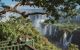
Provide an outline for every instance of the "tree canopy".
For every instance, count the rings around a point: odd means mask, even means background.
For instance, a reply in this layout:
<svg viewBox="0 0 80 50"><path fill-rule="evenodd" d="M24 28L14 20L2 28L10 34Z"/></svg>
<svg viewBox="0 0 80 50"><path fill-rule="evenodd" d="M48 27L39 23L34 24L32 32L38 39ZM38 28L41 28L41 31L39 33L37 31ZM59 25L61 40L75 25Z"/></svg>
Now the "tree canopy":
<svg viewBox="0 0 80 50"><path fill-rule="evenodd" d="M80 4L80 1L79 0L12 0L12 1L20 2L15 5L14 8L12 8L10 6L4 6L4 4L2 4L2 7L5 8L3 11L0 11L0 15L5 13L5 12L7 12L7 11L13 11L14 12L20 13L22 16L28 16L25 14L25 12L19 12L16 9L17 6L21 6L21 5L30 5L30 6L34 6L35 5L39 7L43 7L43 9L45 9L47 13L48 14L51 15L55 17L55 20L58 20L59 18L60 17L63 16L65 18L69 16L71 17L77 15L77 13L75 11L76 11L75 8L77 6L77 4ZM60 9L56 7L59 7L61 4L63 7L60 7ZM65 15L63 15L64 13ZM59 11L61 11L59 12ZM60 12L62 12L60 13ZM2 0L1 0L2 1ZM62 13L62 14L61 14Z"/></svg>
<svg viewBox="0 0 80 50"><path fill-rule="evenodd" d="M76 9L75 9L77 5L79 5L80 4L80 0L12 0L13 1L19 2L13 7L4 4L4 3L1 3L1 7L3 7L3 10L0 11L0 16L6 13L5 13L10 11L10 12L15 12L21 14L25 19L28 15L31 15L31 14L36 14L36 13L29 13L29 14L26 14L26 12L21 12L16 9L19 6L30 5L30 6L34 6L34 7L37 6L37 7L42 7L43 9L47 11L45 13L37 13L37 14L47 14L47 15L52 15L53 17L55 17L55 20L58 20L60 17L67 18L67 17L72 17L78 15L79 13L76 11ZM8 36L8 37L12 37L13 38L15 35L18 35L18 34L15 34L17 32L17 33L20 33L22 31L24 33L26 32L26 30L28 30L27 32L31 33L31 30L32 32L36 33L36 31L34 29L32 29L32 27L30 25L28 25L25 23L26 25L24 25L24 22L23 23L18 23L19 21L16 21L14 20L14 21L12 21L11 22L9 21L7 23L2 23L0 24L1 30L3 29L4 32L1 33L5 34L6 31L8 35L6 35L6 37L4 39ZM36 34L30 34L30 35L34 35L34 37L33 38L36 39L35 42L38 43L38 45L37 44L35 44L36 48L39 48L43 46L42 44L40 46L39 43L42 43L42 41L44 41L44 39L41 41L41 42L38 41L41 39L41 37L38 37L38 34L37 35ZM74 25L70 25L70 26L60 26L60 27L64 27L64 28L67 27L67 28L70 28L71 31L74 29L73 27L74 27ZM15 30L17 28L17 26L13 28L12 26L18 25L18 27L20 28L20 26L24 26L23 29L17 31L17 30ZM54 22L53 19L49 21ZM26 29L24 29L25 26L27 25ZM50 46L51 48L47 50L49 50L53 47L51 47L52 45ZM5 27L2 27L2 25L5 26ZM28 24L31 24L31 23L28 23ZM6 27L6 26L9 26L9 27ZM47 45L47 44L44 44L44 45ZM29 30L30 27L31 29ZM2 0L0 0L2 2ZM75 27L77 27L76 25ZM45 49L43 48L43 50ZM14 23L14 25L13 24ZM12 30L10 31L10 30ZM13 33L11 34L11 33ZM38 40L38 39L40 39ZM48 48L48 46L47 47ZM8 0L7 0L8 1ZM18 20L19 20L19 19ZM17 22L17 23L16 23ZM19 25L20 24L20 25ZM29 27L28 27L29 26ZM4 28L4 29L3 28ZM24 30L23 29L24 29ZM72 29L72 30L71 29ZM14 30L14 31L13 30ZM18 31L19 31L19 32ZM27 33L26 33L27 34ZM1 35L2 36L2 35ZM35 35L36 35L36 36ZM37 39L36 38L37 38Z"/></svg>

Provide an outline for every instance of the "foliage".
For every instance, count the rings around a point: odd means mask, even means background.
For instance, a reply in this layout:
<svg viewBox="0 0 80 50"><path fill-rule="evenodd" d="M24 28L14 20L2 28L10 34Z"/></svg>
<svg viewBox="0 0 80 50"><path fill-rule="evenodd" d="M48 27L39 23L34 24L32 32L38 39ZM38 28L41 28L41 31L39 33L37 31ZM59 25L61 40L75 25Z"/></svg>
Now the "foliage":
<svg viewBox="0 0 80 50"><path fill-rule="evenodd" d="M80 29L80 25L78 24L66 23L56 23L52 25L57 26L60 28L58 29L65 30L70 32L74 32L73 31L78 29L79 27Z"/></svg>
<svg viewBox="0 0 80 50"><path fill-rule="evenodd" d="M42 42L44 41L40 38L42 38L38 33L40 32L38 32L33 28L31 23L30 22L28 23L22 21L26 21L24 19L20 20L18 19L14 20L16 19L11 19L11 20L5 23L3 22L0 23L0 30L1 36L0 34L1 39L2 39L6 40L6 36L8 40L9 38L14 39L19 35L23 33L25 33L31 36L35 39L35 44L36 48L40 48L40 50L47 50L51 50L52 49L47 49L49 47L47 46L46 45L46 49L43 49L45 48L42 46L45 46L41 44L44 44ZM66 18L67 17L71 17L71 19L74 15L75 16L79 14L75 8L76 8L76 4L74 3L80 4L80 0L69 0L65 2L64 0L33 0L34 4L35 5L39 7L43 7L49 15L51 15L55 17L55 20L58 20L60 16L61 17ZM66 25L62 26L64 25L60 26L62 28L63 26L63 29L69 29L67 30L72 31L74 28L74 26L64 26ZM25 5L25 2L29 2L29 0L14 0L12 1L17 1L21 2L22 5ZM50 23L48 22L54 23L54 20L48 20L44 21L47 22ZM60 8L59 10L59 6L63 5L62 6L64 7L60 7ZM42 41L38 41L41 39ZM3 35L5 36L2 36Z"/></svg>
<svg viewBox="0 0 80 50"><path fill-rule="evenodd" d="M12 1L17 1L20 2L21 5L26 5L26 2L29 6L30 4L32 5L35 5L39 7L43 7L46 10L47 14L51 15L55 17L55 20L58 20L59 19L59 17L64 17L65 19L66 17L72 17L72 16L76 16L77 14L75 9L77 5L75 3L80 4L80 1L79 0L67 0L66 2L65 0L12 0ZM32 1L34 4L31 4L30 1ZM62 5L63 7L60 7ZM66 15L64 15L65 13ZM13 6L16 7L16 6ZM59 7L60 7L60 8Z"/></svg>
<svg viewBox="0 0 80 50"><path fill-rule="evenodd" d="M71 44L70 43L69 50L79 50L77 45Z"/></svg>
<svg viewBox="0 0 80 50"><path fill-rule="evenodd" d="M21 30L24 29L25 26L27 23L25 23L25 25L24 25L24 22L22 23L22 21L20 19L17 20L17 19L16 20L13 18L10 21L7 21L7 22L1 22L0 25L2 28L1 30L2 30L2 32L6 35L6 38L11 38L12 39L16 38L17 35L21 34L21 33L24 33L24 31ZM14 20L14 21L13 20ZM22 23L22 24L21 23ZM24 25L24 26L23 25Z"/></svg>
<svg viewBox="0 0 80 50"><path fill-rule="evenodd" d="M55 21L56 20L60 19L58 18L62 16L65 17L63 18L70 17L77 15L76 11L75 13L76 9L75 11L76 5L75 3L80 4L79 0L66 0L68 1L62 0L31 0L35 3L33 4L39 7L43 7L49 15L51 15L55 17ZM29 2L29 0L28 0L19 0L20 1L26 2L24 1ZM61 5L65 6L63 7L65 8L61 7L59 8L61 9L55 7L59 7ZM64 14L65 12L66 14L65 16L61 15ZM62 14L58 13L61 12ZM15 0L15 1L19 1L17 0Z"/></svg>
<svg viewBox="0 0 80 50"><path fill-rule="evenodd" d="M29 19L25 19L21 17L16 19L14 18L12 18L8 21L4 22L0 22L0 39L3 40L13 39L14 41L19 35L24 34L26 34L30 36L34 39L34 47L39 50L60 50L60 48L58 48L53 44L50 43L47 38L44 37L37 31L36 30L34 27L32 27L31 21ZM1 34L1 32L2 32L2 33ZM3 39L3 37L4 37L4 38Z"/></svg>
<svg viewBox="0 0 80 50"><path fill-rule="evenodd" d="M49 20L45 20L44 23L49 23L54 24L56 22L52 19L47 19Z"/></svg>

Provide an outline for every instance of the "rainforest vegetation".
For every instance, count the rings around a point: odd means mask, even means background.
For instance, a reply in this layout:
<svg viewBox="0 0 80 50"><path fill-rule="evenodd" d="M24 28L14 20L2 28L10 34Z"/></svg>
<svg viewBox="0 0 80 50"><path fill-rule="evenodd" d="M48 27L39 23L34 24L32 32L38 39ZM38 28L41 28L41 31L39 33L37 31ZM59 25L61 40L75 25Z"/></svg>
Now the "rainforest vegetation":
<svg viewBox="0 0 80 50"><path fill-rule="evenodd" d="M79 11L80 11L80 8L77 8L78 6L80 6L80 0L11 0L17 2L17 4L14 7L12 7L10 5L6 5L2 2L2 0L0 0L1 3L0 4L1 6L0 7L2 7L3 10L0 11L0 17L1 17L1 20L4 17L4 14L6 14L7 12L14 12L20 14L22 16L18 17L17 18L13 16L13 17L10 18L10 19L4 22L0 21L0 41L6 41L6 40L16 41L18 37L18 36L21 36L23 34L30 36L32 40L33 39L34 40L34 46L37 50L80 50L80 41L79 41L80 40L80 34L79 34L80 32L79 32L80 31L80 23L77 23L77 22L73 22L73 20L72 20L74 17L79 16L80 17L80 12ZM49 17L49 19L47 19L43 22L45 25L49 25L50 26L50 25L53 25L58 27L58 29L60 32L57 31L59 34L58 34L59 36L57 36L57 37L55 36L55 37L51 36L51 35L53 35L52 33L50 36L49 34L43 35L42 32L39 31L33 26L33 23L32 23L33 21L32 21L28 18L29 17L29 15L42 14L42 15L46 14L47 15L47 17L50 15L50 16L52 16L52 17ZM27 6L27 5L31 7L31 6L33 7L36 8L37 6L38 8L42 7L43 8L43 10L46 10L46 12L44 13L37 12L37 13L26 13L26 11L23 12L21 12L17 10L18 6ZM65 46L64 46L64 48L60 46L57 45L57 44L55 44L55 41L53 41L53 39L57 40L58 41L62 39L59 39L60 38L64 39L64 40L62 40L62 43L64 43L63 45L65 44L65 45L67 45L68 47L66 47L67 49L64 49L65 48ZM69 38L67 39L67 43L66 40L64 39L68 35L65 35L65 32L67 32L67 34L71 35L69 37L71 37L73 34L72 41L71 40L68 40L68 39L71 39ZM60 22L60 18L63 18L64 20L63 22ZM57 40L57 37L58 37L59 40ZM63 42L65 41L66 43ZM62 33L60 34L60 32ZM70 41L70 43L68 43ZM58 43L57 41L56 43ZM68 46L67 44L69 44ZM39 21L37 20L37 21ZM36 24L36 25L38 25ZM5 0L6 1L6 0ZM34 16L33 17L34 17ZM40 16L39 16L40 17ZM79 21L80 22L80 21ZM47 27L48 28L48 27ZM50 30L50 29L49 30ZM47 30L48 31L48 30ZM77 30L77 31L76 31ZM56 33L57 34L57 33ZM53 37L53 38L52 37ZM56 38L55 38L56 37ZM52 39L51 39L52 38Z"/></svg>

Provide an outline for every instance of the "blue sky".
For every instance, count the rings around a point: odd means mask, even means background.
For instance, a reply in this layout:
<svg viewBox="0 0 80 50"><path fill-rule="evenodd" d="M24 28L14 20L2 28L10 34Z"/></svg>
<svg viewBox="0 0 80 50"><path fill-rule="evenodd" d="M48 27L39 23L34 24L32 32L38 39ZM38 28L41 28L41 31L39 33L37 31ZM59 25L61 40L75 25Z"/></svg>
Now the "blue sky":
<svg viewBox="0 0 80 50"><path fill-rule="evenodd" d="M28 9L27 12L32 12L34 10L35 11L36 10L37 11L38 8L38 12L41 11L41 10L39 10L41 8L42 9L41 7L39 8L37 7L35 8L32 6L31 8L30 6L21 6L16 8L18 8L18 10L23 11L25 10ZM12 16L20 16L18 14L12 13L11 12L8 12L2 16L5 16L5 18L2 19L2 21L6 21L6 20L9 20L9 16L13 15ZM11 6L11 7L14 7L16 5L17 2L14 1L12 2L12 0L2 0L3 3L5 3L7 5ZM33 9L33 10L29 10L29 9ZM29 10L29 11L28 10ZM43 11L43 10L42 10Z"/></svg>
<svg viewBox="0 0 80 50"><path fill-rule="evenodd" d="M9 5L12 7L15 5L16 5L17 2L10 0L2 0L2 3L6 3L4 4Z"/></svg>
<svg viewBox="0 0 80 50"><path fill-rule="evenodd" d="M1 1L7 5L11 5L12 3L16 3L11 1L13 0L3 0Z"/></svg>
<svg viewBox="0 0 80 50"><path fill-rule="evenodd" d="M10 0L3 0L1 1L7 5L9 5L13 7L15 5L16 5L17 2ZM34 8L34 7L27 6L26 9L38 9L38 7ZM21 8L26 8L24 7L23 7ZM39 7L39 9L40 9L40 8Z"/></svg>

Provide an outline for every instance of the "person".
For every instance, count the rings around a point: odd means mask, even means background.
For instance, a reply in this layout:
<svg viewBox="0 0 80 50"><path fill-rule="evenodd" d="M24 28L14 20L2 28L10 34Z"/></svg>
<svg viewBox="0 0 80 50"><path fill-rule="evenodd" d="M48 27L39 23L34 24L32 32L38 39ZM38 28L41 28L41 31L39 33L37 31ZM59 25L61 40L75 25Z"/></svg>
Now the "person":
<svg viewBox="0 0 80 50"><path fill-rule="evenodd" d="M22 43L21 42L21 38L22 37L18 36L17 41L18 44Z"/></svg>

